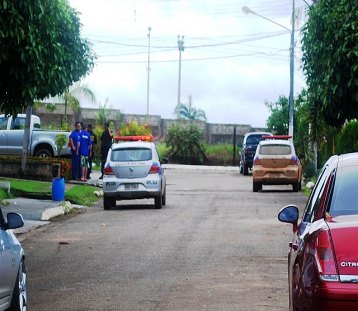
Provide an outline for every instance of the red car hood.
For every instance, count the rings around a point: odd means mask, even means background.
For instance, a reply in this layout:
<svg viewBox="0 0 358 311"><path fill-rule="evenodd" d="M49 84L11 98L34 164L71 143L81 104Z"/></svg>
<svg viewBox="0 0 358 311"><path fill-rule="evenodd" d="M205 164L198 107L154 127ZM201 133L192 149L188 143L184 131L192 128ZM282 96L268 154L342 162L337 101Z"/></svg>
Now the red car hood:
<svg viewBox="0 0 358 311"><path fill-rule="evenodd" d="M354 275L358 276L358 215L351 215L347 216L338 216L331 219L326 222L330 230L333 244L334 252L336 256L338 271L340 275Z"/></svg>

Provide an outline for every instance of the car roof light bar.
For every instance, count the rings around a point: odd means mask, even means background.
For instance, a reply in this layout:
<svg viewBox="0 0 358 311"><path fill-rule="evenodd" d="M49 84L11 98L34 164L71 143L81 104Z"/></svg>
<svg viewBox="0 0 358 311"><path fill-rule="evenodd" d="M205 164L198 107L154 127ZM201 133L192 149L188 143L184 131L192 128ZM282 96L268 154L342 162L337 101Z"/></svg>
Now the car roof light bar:
<svg viewBox="0 0 358 311"><path fill-rule="evenodd" d="M131 136L116 136L112 139L114 139L114 142L135 141L141 141L152 142L153 140L153 136L151 135L141 135L143 136L138 135L135 135Z"/></svg>
<svg viewBox="0 0 358 311"><path fill-rule="evenodd" d="M286 140L292 139L292 136L290 135L271 135L273 136L268 135L264 135L261 137L265 140L273 140L277 139Z"/></svg>

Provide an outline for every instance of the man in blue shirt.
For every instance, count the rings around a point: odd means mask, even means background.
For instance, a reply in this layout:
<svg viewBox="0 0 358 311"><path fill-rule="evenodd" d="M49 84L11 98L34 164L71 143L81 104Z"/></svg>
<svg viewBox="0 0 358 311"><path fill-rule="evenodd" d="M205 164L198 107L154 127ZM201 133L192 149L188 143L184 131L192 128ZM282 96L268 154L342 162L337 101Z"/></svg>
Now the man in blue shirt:
<svg viewBox="0 0 358 311"><path fill-rule="evenodd" d="M82 174L81 181L87 181L87 173L89 162L89 157L91 156L92 150L92 144L91 135L84 129L83 129L80 134L80 144L79 149L80 159L80 163L82 170Z"/></svg>
<svg viewBox="0 0 358 311"><path fill-rule="evenodd" d="M79 153L80 141L81 125L80 121L75 123L75 128L71 133L69 137L69 147L71 148L72 168L72 176L73 180L78 180L80 177L80 158Z"/></svg>

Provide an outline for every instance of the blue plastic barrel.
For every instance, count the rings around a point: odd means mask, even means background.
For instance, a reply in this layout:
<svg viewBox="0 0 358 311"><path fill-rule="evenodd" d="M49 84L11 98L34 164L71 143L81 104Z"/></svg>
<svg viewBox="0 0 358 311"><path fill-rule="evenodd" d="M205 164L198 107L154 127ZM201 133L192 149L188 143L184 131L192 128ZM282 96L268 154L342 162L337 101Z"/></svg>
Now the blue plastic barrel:
<svg viewBox="0 0 358 311"><path fill-rule="evenodd" d="M57 178L52 180L52 200L55 201L64 201L65 191L65 183L64 178Z"/></svg>

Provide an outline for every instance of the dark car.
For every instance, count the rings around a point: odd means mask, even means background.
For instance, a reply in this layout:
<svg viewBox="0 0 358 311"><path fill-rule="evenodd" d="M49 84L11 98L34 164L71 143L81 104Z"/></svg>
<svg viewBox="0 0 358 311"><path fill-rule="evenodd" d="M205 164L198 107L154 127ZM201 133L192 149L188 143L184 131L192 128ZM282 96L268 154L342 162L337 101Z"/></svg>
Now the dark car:
<svg viewBox="0 0 358 311"><path fill-rule="evenodd" d="M246 175L248 175L249 171L249 169L252 169L254 156L258 145L263 139L262 136L272 136L272 134L271 133L263 132L248 132L244 137L241 150L240 153L240 173Z"/></svg>
<svg viewBox="0 0 358 311"><path fill-rule="evenodd" d="M346 311L358 310L358 183L358 153L331 157L324 166L321 172L303 213L302 220L298 223L299 214L297 206L287 206L281 210L278 216L279 220L286 223L292 223L294 234L293 240L289 243L288 268L289 298L290 310L320 311L322 310L329 311L333 310Z"/></svg>

